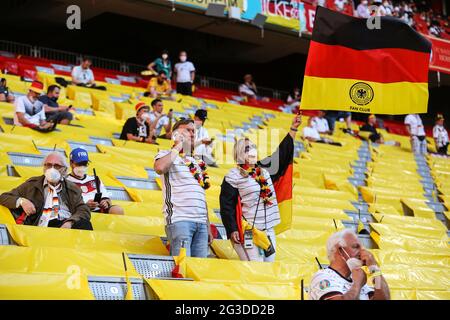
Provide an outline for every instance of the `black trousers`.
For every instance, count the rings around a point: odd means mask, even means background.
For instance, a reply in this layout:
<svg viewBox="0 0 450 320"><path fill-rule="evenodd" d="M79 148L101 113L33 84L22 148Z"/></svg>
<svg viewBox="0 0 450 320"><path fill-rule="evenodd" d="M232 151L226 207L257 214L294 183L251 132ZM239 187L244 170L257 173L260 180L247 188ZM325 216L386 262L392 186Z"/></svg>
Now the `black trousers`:
<svg viewBox="0 0 450 320"><path fill-rule="evenodd" d="M80 219L79 221L73 223L72 228L72 229L87 230L93 230L93 227L90 221L84 219ZM49 227L55 228L59 228L64 224L65 220L60 220L54 219L49 221L48 226Z"/></svg>
<svg viewBox="0 0 450 320"><path fill-rule="evenodd" d="M192 96L192 84L191 82L187 82L179 83L177 81L176 89L177 93L181 94L186 95Z"/></svg>
<svg viewBox="0 0 450 320"><path fill-rule="evenodd" d="M438 153L440 154L447 155L447 151L448 147L449 144L445 144L447 145L438 148Z"/></svg>

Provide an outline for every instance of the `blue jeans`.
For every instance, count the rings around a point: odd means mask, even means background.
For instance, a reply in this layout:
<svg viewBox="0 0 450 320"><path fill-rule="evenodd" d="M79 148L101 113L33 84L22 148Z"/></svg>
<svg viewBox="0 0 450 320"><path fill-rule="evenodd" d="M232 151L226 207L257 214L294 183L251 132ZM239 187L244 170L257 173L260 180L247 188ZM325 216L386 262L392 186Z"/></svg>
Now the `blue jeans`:
<svg viewBox="0 0 450 320"><path fill-rule="evenodd" d="M186 249L186 255L194 257L207 257L208 253L208 227L206 223L198 223L186 221L179 221L166 226L165 228L167 237L170 243L170 256L176 256L178 255L183 242Z"/></svg>

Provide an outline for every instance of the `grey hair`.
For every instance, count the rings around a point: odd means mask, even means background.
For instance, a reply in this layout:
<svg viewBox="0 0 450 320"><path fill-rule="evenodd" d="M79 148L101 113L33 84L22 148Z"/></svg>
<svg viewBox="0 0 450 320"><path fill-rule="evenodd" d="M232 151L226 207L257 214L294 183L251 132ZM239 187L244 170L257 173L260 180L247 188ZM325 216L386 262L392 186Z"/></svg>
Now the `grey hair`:
<svg viewBox="0 0 450 320"><path fill-rule="evenodd" d="M52 156L56 156L58 157L65 168L68 168L68 165L66 157L63 156L62 153L55 151L48 153L45 157L42 163L43 166L46 162L47 162L48 158Z"/></svg>
<svg viewBox="0 0 450 320"><path fill-rule="evenodd" d="M343 247L347 246L345 239L344 239L346 235L352 235L356 238L358 237L357 236L353 229L343 229L333 234L328 238L326 246L327 248L327 255L330 262L330 263L334 261L334 256L338 248L339 247Z"/></svg>

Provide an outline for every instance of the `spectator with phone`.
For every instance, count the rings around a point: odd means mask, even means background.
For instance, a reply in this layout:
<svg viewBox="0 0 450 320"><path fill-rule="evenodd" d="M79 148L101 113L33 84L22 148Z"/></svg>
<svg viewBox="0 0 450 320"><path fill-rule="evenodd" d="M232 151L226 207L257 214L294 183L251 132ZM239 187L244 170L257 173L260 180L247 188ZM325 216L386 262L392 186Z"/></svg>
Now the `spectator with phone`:
<svg viewBox="0 0 450 320"><path fill-rule="evenodd" d="M5 78L1 78L0 81L0 102L6 102L13 103L15 98L13 94L9 91L9 89L7 85L7 81Z"/></svg>
<svg viewBox="0 0 450 320"><path fill-rule="evenodd" d="M301 123L301 115L297 114L294 118L289 132L280 144L277 150L271 157L258 161L257 146L247 138L243 138L237 141L233 151L236 167L231 169L225 177L221 185L220 202L220 212L228 237L240 259L246 261L258 261L273 262L276 256L275 251L276 243L274 227L280 223L280 214L273 182L277 180L293 161L295 136ZM255 235L261 235L262 239L266 236L271 245L264 250L257 245ZM239 202L244 221L238 221L236 207ZM244 231L243 224L251 225L251 230Z"/></svg>
<svg viewBox="0 0 450 320"><path fill-rule="evenodd" d="M96 89L102 90L106 90L106 87L102 86L98 86L95 82L94 74L91 68L90 68L92 64L92 60L88 58L83 58L81 64L78 66L74 66L71 73L72 79L72 84L79 86Z"/></svg>
<svg viewBox="0 0 450 320"><path fill-rule="evenodd" d="M170 255L174 256L179 254L180 248L184 245L186 249L186 255L194 257L208 257L208 246L213 240L208 214L208 210L205 197L205 190L210 187L209 178L206 171L206 164L202 161L194 158L195 129L193 120L183 118L174 123L172 139L174 143L172 149L160 151L155 157L154 170L161 175L163 201L164 199L163 211L166 225L165 229L170 245Z"/></svg>
<svg viewBox="0 0 450 320"><path fill-rule="evenodd" d="M47 90L47 95L41 95L38 99L38 104L41 104L44 109L46 117L46 121L49 121L67 125L73 120L73 115L70 111L72 106L60 106L57 101L58 101L60 93L60 87L57 85L50 85Z"/></svg>
<svg viewBox="0 0 450 320"><path fill-rule="evenodd" d="M135 107L136 112L136 116L128 119L127 120L124 125L121 132L120 139L146 143L155 143L155 141L150 134L150 128L151 124L149 112L150 108L143 102L138 102Z"/></svg>
<svg viewBox="0 0 450 320"><path fill-rule="evenodd" d="M212 154L212 147L213 139L210 138L207 129L203 126L207 118L207 110L202 109L198 109L195 113L194 117L195 135L195 144L194 155L202 159L209 165L217 167L217 164L216 164Z"/></svg>
<svg viewBox="0 0 450 320"><path fill-rule="evenodd" d="M171 108L167 114L163 113L163 109L164 107L163 103L161 99L154 99L151 104L153 110L148 114L148 118L150 123L150 132L154 140L158 138L167 139L171 139L171 132L173 117L173 112ZM163 127L166 133L161 134Z"/></svg>
<svg viewBox="0 0 450 320"><path fill-rule="evenodd" d="M172 95L172 88L170 82L167 77L166 73L164 70L160 70L157 77L153 77L149 82L148 86L147 91L144 95L145 96L150 96L153 98L166 98L174 100L174 98Z"/></svg>
<svg viewBox="0 0 450 320"><path fill-rule="evenodd" d="M71 173L67 176L67 180L72 182L78 186L82 193L83 200L88 206L92 212L98 212L103 213L123 215L124 211L120 206L112 204L109 193L100 179L95 173L95 168L94 171L94 176L88 175L87 172L89 164L89 158L88 153L85 149L77 148L70 153L70 161Z"/></svg>
<svg viewBox="0 0 450 320"><path fill-rule="evenodd" d="M25 182L14 189L0 195L0 204L10 209L17 224L31 225L45 227L76 229L93 230L90 220L91 215L89 208L84 202L79 188L74 184L65 178L68 168L65 156L58 152L52 152L45 157L43 163L44 174L40 176L30 178Z"/></svg>
<svg viewBox="0 0 450 320"><path fill-rule="evenodd" d="M364 248L354 231L350 229L345 229L335 233L328 238L327 245L327 253L330 263L329 267L318 271L313 277L311 281L309 294L311 300L390 300L390 292L389 287L374 257L368 250ZM369 273L369 277L373 283L373 286L367 286L367 276L362 266L368 267Z"/></svg>
<svg viewBox="0 0 450 320"><path fill-rule="evenodd" d="M46 121L45 112L43 105L38 99L41 93L43 93L44 89L43 83L38 81L34 81L29 88L27 95L19 97L15 100L15 105L14 124L17 126L22 126L31 128L36 130L43 131L52 131L55 127L56 123L48 122Z"/></svg>

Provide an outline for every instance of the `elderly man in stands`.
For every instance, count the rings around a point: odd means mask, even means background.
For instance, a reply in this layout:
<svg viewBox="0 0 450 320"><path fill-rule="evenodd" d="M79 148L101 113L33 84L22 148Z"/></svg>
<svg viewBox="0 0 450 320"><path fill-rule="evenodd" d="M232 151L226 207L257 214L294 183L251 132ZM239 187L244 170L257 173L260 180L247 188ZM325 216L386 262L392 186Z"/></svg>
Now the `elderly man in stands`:
<svg viewBox="0 0 450 320"><path fill-rule="evenodd" d="M329 267L318 271L312 278L310 288L310 299L317 300L390 300L390 294L389 288L375 259L371 253L363 247L354 231L349 229L345 229L332 234L327 242L327 253L330 263ZM368 286L366 272L361 268L364 266L368 267L369 273L369 277L373 283L374 287Z"/></svg>
<svg viewBox="0 0 450 320"><path fill-rule="evenodd" d="M65 158L61 153L53 152L46 156L43 162L44 174L40 176L30 178L25 182L16 188L0 195L0 204L10 209L17 224L31 225L45 227L92 230L89 207L84 203L80 189L78 186L64 178L67 174L68 166Z"/></svg>
<svg viewBox="0 0 450 320"><path fill-rule="evenodd" d="M50 128L54 126L51 122L46 122L45 111L42 104L38 99L39 95L43 92L44 88L43 83L38 81L34 81L29 88L27 95L19 97L15 100L15 107L14 124L18 126L23 126L28 127L33 129L46 130L50 130Z"/></svg>

